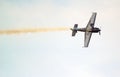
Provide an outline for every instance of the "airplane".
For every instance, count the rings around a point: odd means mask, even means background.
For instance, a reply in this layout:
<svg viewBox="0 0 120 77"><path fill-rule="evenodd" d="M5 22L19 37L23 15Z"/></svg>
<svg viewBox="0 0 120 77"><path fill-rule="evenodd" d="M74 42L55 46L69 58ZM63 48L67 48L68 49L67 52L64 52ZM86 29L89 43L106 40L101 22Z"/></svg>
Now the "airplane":
<svg viewBox="0 0 120 77"><path fill-rule="evenodd" d="M71 28L72 32L72 36L75 36L77 32L78 31L85 32L84 39L84 47L88 47L89 45L89 44L91 37L92 33L99 33L100 36L101 33L100 32L101 30L99 28L95 27L94 26L96 18L97 13L95 12L93 12L91 17L86 27L87 28L78 28L78 24L75 24L73 28Z"/></svg>

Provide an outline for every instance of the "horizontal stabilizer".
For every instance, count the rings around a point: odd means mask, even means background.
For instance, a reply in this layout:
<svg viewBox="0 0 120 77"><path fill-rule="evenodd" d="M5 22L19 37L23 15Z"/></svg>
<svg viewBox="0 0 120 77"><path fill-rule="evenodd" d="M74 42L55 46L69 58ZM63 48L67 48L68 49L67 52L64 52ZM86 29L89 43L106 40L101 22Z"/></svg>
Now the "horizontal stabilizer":
<svg viewBox="0 0 120 77"><path fill-rule="evenodd" d="M72 31L72 36L75 36L77 32L78 31Z"/></svg>
<svg viewBox="0 0 120 77"><path fill-rule="evenodd" d="M75 24L73 28L72 30L71 28L72 32L72 36L75 36L77 32L77 30L78 24Z"/></svg>

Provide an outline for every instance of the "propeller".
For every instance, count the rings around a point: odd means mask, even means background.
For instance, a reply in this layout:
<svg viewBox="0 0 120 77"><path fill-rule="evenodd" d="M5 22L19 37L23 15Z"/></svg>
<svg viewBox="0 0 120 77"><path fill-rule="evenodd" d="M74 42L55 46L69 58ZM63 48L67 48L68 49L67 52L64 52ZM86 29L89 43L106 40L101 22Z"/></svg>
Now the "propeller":
<svg viewBox="0 0 120 77"><path fill-rule="evenodd" d="M101 25L100 28L99 35L101 35Z"/></svg>
<svg viewBox="0 0 120 77"><path fill-rule="evenodd" d="M101 35L101 31L99 31L99 35Z"/></svg>

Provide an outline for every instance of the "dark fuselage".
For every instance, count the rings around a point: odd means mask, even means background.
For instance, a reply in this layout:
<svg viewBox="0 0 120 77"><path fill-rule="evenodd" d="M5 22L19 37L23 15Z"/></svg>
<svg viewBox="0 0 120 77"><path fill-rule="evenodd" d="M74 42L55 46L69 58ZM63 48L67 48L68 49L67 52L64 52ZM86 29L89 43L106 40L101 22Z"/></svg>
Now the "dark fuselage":
<svg viewBox="0 0 120 77"><path fill-rule="evenodd" d="M101 30L99 28L95 28L89 29L88 30L85 28L76 28L77 31L86 32L86 31L94 33L97 33Z"/></svg>

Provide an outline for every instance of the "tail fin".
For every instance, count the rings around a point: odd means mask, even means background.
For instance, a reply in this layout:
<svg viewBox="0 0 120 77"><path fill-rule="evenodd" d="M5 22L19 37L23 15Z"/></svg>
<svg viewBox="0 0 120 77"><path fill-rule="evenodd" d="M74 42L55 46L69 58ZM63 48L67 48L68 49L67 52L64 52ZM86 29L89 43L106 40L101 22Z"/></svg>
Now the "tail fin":
<svg viewBox="0 0 120 77"><path fill-rule="evenodd" d="M71 28L72 32L72 36L75 36L77 32L77 30L76 30L78 26L78 24L75 24L73 28Z"/></svg>

